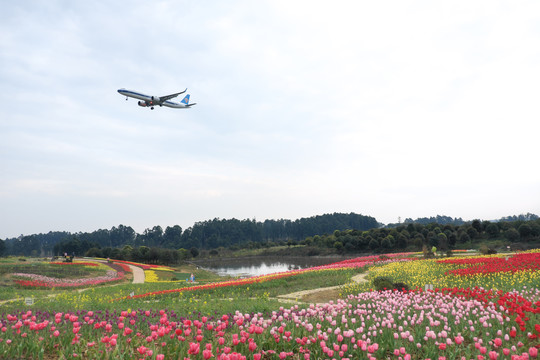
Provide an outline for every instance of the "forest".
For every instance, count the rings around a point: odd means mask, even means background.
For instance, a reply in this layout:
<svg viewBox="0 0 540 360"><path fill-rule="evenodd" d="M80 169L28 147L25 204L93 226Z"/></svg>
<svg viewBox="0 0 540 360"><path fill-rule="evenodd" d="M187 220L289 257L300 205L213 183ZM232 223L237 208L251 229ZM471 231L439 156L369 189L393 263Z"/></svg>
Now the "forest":
<svg viewBox="0 0 540 360"><path fill-rule="evenodd" d="M198 222L184 231L177 225L163 229L159 225L138 234L130 227L121 225L110 230L99 230L89 233L50 232L46 234L33 235L0 241L0 255L51 256L67 253L82 256L104 257L153 263L175 263L183 259L195 258L203 251L206 255L217 256L225 249L235 251L241 248L252 249L280 246L302 246L295 251L295 255L355 254L414 251L435 247L441 252L463 249L477 248L481 242L484 253L494 253L508 245L516 251L540 245L540 218L534 214L506 217L494 222L477 220L469 222L438 216L425 225L425 218L398 224L384 226L371 217L355 214L334 213L295 220L266 220L260 223L254 220L220 219ZM437 219L444 219L443 223L436 223Z"/></svg>
<svg viewBox="0 0 540 360"><path fill-rule="evenodd" d="M420 251L434 247L439 251L443 253L454 250L478 249L484 253L495 253L504 248L509 247L514 250L523 250L540 245L540 220L537 216L533 216L534 220L499 221L495 222L476 220L461 225L430 223L426 225L419 223L406 223L393 227L388 227L373 229L367 231L351 230L340 231L336 230L333 234L306 238L303 244L310 246L333 248L339 253L368 253L414 251Z"/></svg>
<svg viewBox="0 0 540 360"><path fill-rule="evenodd" d="M145 246L149 248L188 249L194 248L201 249L212 249L220 247L243 246L249 243L274 243L290 241L298 242L310 236L327 234L331 234L336 230L356 229L361 230L367 230L381 226L373 217L352 213L333 213L298 219L293 221L284 219L259 222L255 220L222 219L216 218L212 220L197 222L191 227L184 230L178 225L168 226L164 229L160 226L155 226L144 230L142 234L136 233L132 227L120 225L109 230L100 229L93 232L70 233L61 231L30 235L7 239L4 242L0 241L0 254L34 256L48 256L62 254L66 252L80 256L92 248L120 248L126 245L133 247ZM70 244L67 248L61 244Z"/></svg>

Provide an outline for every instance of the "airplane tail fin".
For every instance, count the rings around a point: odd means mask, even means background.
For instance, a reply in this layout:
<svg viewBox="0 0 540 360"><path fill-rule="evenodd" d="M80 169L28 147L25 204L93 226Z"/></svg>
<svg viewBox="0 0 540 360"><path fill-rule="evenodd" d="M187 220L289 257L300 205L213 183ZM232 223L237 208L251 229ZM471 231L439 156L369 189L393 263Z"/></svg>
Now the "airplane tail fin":
<svg viewBox="0 0 540 360"><path fill-rule="evenodd" d="M190 95L188 94L182 99L181 103L185 104L187 106L189 103Z"/></svg>

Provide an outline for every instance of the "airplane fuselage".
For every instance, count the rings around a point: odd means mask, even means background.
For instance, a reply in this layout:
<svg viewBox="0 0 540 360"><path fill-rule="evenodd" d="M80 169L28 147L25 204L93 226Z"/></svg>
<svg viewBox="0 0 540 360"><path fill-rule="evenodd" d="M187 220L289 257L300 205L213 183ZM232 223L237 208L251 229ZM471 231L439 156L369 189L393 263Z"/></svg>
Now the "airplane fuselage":
<svg viewBox="0 0 540 360"><path fill-rule="evenodd" d="M156 106L165 106L173 108L188 108L196 104L189 104L189 94L179 103L171 101L169 99L185 92L187 89L182 92L176 94L164 96L162 97L146 95L139 92L122 88L118 90L119 94L126 96L126 101L129 97L141 100L142 101L138 101L138 105L142 107L149 107L152 109Z"/></svg>

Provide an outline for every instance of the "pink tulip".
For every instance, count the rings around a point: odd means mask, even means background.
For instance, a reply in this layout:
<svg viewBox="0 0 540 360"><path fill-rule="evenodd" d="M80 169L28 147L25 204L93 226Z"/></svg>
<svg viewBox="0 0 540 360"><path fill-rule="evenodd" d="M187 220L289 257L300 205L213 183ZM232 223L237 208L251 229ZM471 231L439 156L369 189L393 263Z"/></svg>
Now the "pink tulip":
<svg viewBox="0 0 540 360"><path fill-rule="evenodd" d="M198 343L190 343L189 346L188 354L193 354L195 355L199 353L200 349L200 344Z"/></svg>
<svg viewBox="0 0 540 360"><path fill-rule="evenodd" d="M257 348L257 344L253 341L249 343L248 348L250 352L256 351L254 350Z"/></svg>

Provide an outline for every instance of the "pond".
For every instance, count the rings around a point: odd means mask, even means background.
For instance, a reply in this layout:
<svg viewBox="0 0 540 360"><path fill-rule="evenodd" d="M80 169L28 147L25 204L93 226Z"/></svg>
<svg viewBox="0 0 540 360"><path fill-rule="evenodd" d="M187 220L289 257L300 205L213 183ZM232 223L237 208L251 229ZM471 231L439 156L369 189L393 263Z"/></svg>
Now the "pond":
<svg viewBox="0 0 540 360"><path fill-rule="evenodd" d="M247 277L265 275L269 274L313 267L332 263L343 260L342 258L328 257L252 257L248 258L233 258L199 261L193 263L198 266L222 276Z"/></svg>

